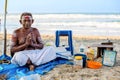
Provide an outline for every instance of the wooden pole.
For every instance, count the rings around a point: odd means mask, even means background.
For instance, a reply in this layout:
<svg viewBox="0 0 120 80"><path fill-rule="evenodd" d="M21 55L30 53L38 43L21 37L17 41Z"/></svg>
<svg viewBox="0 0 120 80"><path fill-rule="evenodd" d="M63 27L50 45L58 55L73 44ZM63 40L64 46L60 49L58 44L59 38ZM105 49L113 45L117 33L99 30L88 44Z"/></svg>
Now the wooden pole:
<svg viewBox="0 0 120 80"><path fill-rule="evenodd" d="M7 34L6 25L6 21L7 9L7 0L5 0L5 5L4 9L5 7L4 14L4 48L3 46L4 50L3 54L6 54L6 47L7 41L6 43L7 38Z"/></svg>

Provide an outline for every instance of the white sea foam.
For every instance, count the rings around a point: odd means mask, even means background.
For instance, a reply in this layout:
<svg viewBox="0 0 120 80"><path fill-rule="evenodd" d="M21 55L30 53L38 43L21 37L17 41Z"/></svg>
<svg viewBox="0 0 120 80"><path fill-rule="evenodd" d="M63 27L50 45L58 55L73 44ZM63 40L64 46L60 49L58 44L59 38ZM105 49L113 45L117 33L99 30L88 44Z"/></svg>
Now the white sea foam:
<svg viewBox="0 0 120 80"><path fill-rule="evenodd" d="M120 32L120 14L100 14L102 15L94 14L33 14L33 16L35 20L34 24L32 26L37 28L39 29L41 34L54 34L56 30L72 30L73 32L73 34L86 35L92 35L109 36L119 36ZM7 33L11 34L13 31L14 30L21 26L19 22L19 19L20 15L8 14L7 17L7 23L6 25L7 29ZM3 31L4 16L2 15L0 16L1 22L0 29L2 33Z"/></svg>

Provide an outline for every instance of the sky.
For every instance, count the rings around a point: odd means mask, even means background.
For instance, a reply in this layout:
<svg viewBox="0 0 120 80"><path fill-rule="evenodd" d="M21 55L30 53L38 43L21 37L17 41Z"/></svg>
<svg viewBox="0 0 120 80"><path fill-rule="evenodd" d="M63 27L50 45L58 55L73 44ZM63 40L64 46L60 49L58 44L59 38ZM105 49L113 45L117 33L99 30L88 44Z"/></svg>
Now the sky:
<svg viewBox="0 0 120 80"><path fill-rule="evenodd" d="M8 5L7 12L10 13L20 13L24 12L39 13L120 13L120 0L8 0ZM4 13L4 1L6 0L0 0L0 13Z"/></svg>

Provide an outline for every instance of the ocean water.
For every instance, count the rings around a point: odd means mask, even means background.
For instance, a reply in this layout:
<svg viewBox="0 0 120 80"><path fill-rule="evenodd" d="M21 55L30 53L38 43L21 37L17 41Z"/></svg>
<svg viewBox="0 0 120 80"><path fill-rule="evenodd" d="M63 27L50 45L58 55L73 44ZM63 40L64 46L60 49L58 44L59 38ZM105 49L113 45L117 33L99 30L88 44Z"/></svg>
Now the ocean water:
<svg viewBox="0 0 120 80"><path fill-rule="evenodd" d="M52 34L54 35L56 30L71 30L73 31L73 35L82 35L82 36L86 35L91 36L119 36L120 34L120 14L33 14L34 22L32 26L38 28L41 34ZM20 14L7 14L7 18L6 23L7 32L8 34L12 34L13 30L17 29L17 28L21 27L21 23L20 25L19 20ZM5 15L0 14L1 23L0 26L0 32L3 33L4 16Z"/></svg>

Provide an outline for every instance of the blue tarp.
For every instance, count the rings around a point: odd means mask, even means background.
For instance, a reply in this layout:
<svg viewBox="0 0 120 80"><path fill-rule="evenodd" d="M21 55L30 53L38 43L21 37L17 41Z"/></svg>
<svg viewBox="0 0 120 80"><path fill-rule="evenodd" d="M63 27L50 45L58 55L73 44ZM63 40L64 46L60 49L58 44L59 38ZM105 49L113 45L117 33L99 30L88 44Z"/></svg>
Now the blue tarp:
<svg viewBox="0 0 120 80"><path fill-rule="evenodd" d="M6 74L7 78L7 80L19 80L22 76L26 76L32 74L37 74L35 73L42 75L43 75L53 69L56 65L65 64L71 64L68 60L61 58L56 58L56 59L52 61L45 64L41 65L37 67L36 67L34 71L28 71L30 70L26 67L20 67L16 65L12 64L0 64L0 75Z"/></svg>

